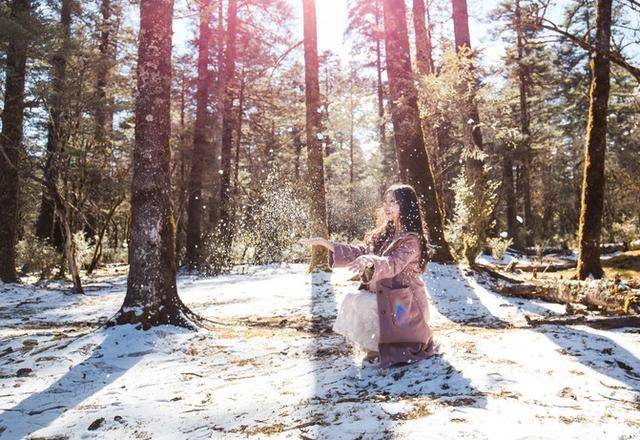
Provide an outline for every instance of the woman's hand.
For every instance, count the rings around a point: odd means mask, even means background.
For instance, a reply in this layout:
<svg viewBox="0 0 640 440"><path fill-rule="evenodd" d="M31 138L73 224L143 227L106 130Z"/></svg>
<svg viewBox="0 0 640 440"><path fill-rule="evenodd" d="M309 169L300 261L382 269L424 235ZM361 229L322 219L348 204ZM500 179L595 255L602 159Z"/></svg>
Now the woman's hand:
<svg viewBox="0 0 640 440"><path fill-rule="evenodd" d="M357 258L347 265L347 268L354 272L358 273L363 272L365 268L373 266L375 262L374 256L370 255L362 255Z"/></svg>
<svg viewBox="0 0 640 440"><path fill-rule="evenodd" d="M328 240L324 238L320 237L315 237L313 238L301 239L297 242L300 244L308 246L322 246L328 249L332 250L333 246L331 242Z"/></svg>

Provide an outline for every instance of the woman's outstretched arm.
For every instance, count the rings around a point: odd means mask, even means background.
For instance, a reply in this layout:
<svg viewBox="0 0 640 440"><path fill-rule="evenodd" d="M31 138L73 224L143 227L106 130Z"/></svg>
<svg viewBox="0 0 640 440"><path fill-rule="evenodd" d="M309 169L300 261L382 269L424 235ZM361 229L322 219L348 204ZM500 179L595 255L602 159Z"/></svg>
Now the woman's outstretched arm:
<svg viewBox="0 0 640 440"><path fill-rule="evenodd" d="M312 246L323 246L329 250L328 259L328 263L330 267L345 267L350 263L360 256L365 254L366 250L365 246L347 244L347 243L332 242L323 238L312 238L308 239L303 239L299 241L300 244Z"/></svg>

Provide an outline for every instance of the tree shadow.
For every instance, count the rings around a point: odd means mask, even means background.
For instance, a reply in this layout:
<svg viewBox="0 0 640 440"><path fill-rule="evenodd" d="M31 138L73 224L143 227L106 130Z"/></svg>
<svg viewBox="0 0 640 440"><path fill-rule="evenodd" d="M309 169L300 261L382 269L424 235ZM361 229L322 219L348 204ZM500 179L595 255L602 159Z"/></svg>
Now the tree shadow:
<svg viewBox="0 0 640 440"><path fill-rule="evenodd" d="M137 341L131 341L137 331L131 326L117 326L109 328L103 328L72 343L76 347L75 351L82 353L90 351L90 355L45 389L31 394L10 409L6 409L0 413L0 427L5 428L1 435L3 439L21 439L34 432L47 427L66 412L113 383L139 362L144 356L152 351L153 339L157 338L146 336L147 350ZM96 336L102 332L105 338L96 344Z"/></svg>
<svg viewBox="0 0 640 440"><path fill-rule="evenodd" d="M385 372L381 371L377 364L359 363L345 338L331 331L338 309L335 291L331 283L331 273L317 273L312 275L311 304L315 333L311 348L315 382L314 395L311 401L316 422L315 438L335 438L337 430L342 438L388 438L392 436L394 421L403 419L404 414L395 413L387 402L437 400L439 404L471 408L485 408L487 401L484 393L476 389L468 378L441 355L436 355L414 364L391 368Z"/></svg>
<svg viewBox="0 0 640 440"><path fill-rule="evenodd" d="M484 305L475 288L471 285L460 267L456 265L438 265L437 269L431 265L423 276L432 304L436 311L452 322L470 327L493 328L509 328L512 324L495 315Z"/></svg>
<svg viewBox="0 0 640 440"><path fill-rule="evenodd" d="M530 327L530 329L543 335L560 348L561 354L570 356L580 363L596 372L625 384L632 390L640 393L640 361L638 357L620 345L611 338L599 333L593 333L575 326L568 326L548 324ZM502 296L504 300L524 310L532 311L531 306L531 301Z"/></svg>

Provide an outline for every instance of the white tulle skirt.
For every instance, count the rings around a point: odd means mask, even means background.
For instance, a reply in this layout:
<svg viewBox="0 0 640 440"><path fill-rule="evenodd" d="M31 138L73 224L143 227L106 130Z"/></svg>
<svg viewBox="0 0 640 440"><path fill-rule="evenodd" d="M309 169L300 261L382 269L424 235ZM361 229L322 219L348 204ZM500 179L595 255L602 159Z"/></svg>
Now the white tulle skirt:
<svg viewBox="0 0 640 440"><path fill-rule="evenodd" d="M362 350L377 352L380 332L376 294L364 290L347 294L344 299L339 309L336 321L333 327L333 331L344 336Z"/></svg>

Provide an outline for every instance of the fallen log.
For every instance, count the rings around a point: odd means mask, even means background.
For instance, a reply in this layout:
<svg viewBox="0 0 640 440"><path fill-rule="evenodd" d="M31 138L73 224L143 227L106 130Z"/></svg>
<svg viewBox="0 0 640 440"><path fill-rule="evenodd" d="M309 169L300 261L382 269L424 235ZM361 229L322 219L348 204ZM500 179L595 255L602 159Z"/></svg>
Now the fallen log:
<svg viewBox="0 0 640 440"><path fill-rule="evenodd" d="M593 328L605 330L627 327L632 327L636 328L640 327L640 316L636 315L625 315L605 316L591 317L582 315L578 316L571 316L557 317L538 319L533 319L526 317L528 324L534 327L545 325L585 325Z"/></svg>
<svg viewBox="0 0 640 440"><path fill-rule="evenodd" d="M563 304L582 304L591 309L601 310L610 314L640 314L640 291L631 289L626 285L612 281L545 280L545 281L521 283L517 284L504 284L498 283L494 287L497 292L505 295L528 299L536 299Z"/></svg>

